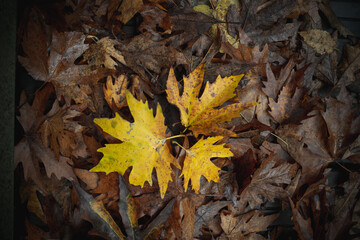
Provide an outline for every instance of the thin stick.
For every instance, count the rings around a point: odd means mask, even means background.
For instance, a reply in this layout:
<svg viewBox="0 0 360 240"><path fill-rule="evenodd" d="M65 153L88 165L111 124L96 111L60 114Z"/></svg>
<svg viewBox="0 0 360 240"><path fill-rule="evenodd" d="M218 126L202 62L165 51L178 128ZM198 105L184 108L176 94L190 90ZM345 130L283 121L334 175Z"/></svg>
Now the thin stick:
<svg viewBox="0 0 360 240"><path fill-rule="evenodd" d="M280 137L273 133L269 133L272 135L282 141L287 147L287 151L289 152L289 147L287 142Z"/></svg>
<svg viewBox="0 0 360 240"><path fill-rule="evenodd" d="M188 152L188 150L186 149L177 142L175 141L171 142L174 143L184 150L184 151Z"/></svg>
<svg viewBox="0 0 360 240"><path fill-rule="evenodd" d="M180 137L185 137L186 135L179 134L181 135L177 135L166 138L164 139L168 140Z"/></svg>

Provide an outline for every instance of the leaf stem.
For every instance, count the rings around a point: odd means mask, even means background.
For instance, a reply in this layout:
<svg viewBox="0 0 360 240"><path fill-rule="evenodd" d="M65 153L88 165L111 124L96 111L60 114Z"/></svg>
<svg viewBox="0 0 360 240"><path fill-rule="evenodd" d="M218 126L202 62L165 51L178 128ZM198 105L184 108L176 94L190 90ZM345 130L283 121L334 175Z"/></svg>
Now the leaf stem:
<svg viewBox="0 0 360 240"><path fill-rule="evenodd" d="M175 143L177 145L187 153L190 154L190 151L189 151L179 144L178 142L174 141L171 143Z"/></svg>
<svg viewBox="0 0 360 240"><path fill-rule="evenodd" d="M181 135L170 136L172 137L165 138L165 140L169 140L175 138L181 137L185 137L187 135L179 134Z"/></svg>
<svg viewBox="0 0 360 240"><path fill-rule="evenodd" d="M288 153L289 151L289 147L288 143L279 136L273 133L269 133L272 135L283 142L286 146L287 148Z"/></svg>

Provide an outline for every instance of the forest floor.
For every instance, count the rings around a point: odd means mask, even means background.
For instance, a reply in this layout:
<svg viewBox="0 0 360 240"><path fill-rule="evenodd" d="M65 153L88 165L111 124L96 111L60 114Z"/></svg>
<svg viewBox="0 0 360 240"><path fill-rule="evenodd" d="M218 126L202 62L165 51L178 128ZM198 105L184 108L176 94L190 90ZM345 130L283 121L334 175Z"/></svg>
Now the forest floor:
<svg viewBox="0 0 360 240"><path fill-rule="evenodd" d="M360 207L359 200L360 174L360 42L336 17L327 0L213 0L205 1L187 0L62 0L28 2L19 21L17 49L17 130L15 152L16 239L264 239L354 239L360 236Z"/></svg>

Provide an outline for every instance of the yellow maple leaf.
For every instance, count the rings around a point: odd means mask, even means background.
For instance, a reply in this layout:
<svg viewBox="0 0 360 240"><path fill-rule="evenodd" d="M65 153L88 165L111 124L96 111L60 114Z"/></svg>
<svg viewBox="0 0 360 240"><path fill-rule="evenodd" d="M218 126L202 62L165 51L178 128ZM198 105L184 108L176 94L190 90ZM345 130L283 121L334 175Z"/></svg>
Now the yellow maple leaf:
<svg viewBox="0 0 360 240"><path fill-rule="evenodd" d="M136 100L134 96L128 91L126 94L127 103L134 119L133 123L128 122L122 118L116 113L115 117L111 119L104 118L96 119L93 121L102 128L105 132L124 142L119 144L108 144L104 147L97 150L104 155L99 164L90 170L92 172L104 172L107 174L111 172L116 172L123 174L132 165L132 169L129 178L129 182L134 185L140 185L142 188L146 180L152 186L152 172L155 167L159 184L161 197L163 198L167 189L168 182L172 180L172 169L170 163L179 168L179 164L171 153L170 149L166 143L166 127L164 124L164 117L160 105L157 105L156 116L153 115L153 110L149 109L148 104Z"/></svg>
<svg viewBox="0 0 360 240"><path fill-rule="evenodd" d="M180 96L178 85L173 69L170 70L166 90L168 97L168 101L178 107L180 111L182 124L187 128L193 131L194 135L197 136L200 134L209 135L222 135L237 136L231 131L217 126L217 123L228 121L235 117L239 117L241 111L258 104L254 102L246 103L236 103L221 107L226 101L234 97L235 95L234 91L243 75L233 76L223 78L219 75L216 80L216 82L211 84L207 82L203 93L201 97L199 95L203 80L204 74L204 68L205 64L201 64L188 77L184 77L184 87L183 94Z"/></svg>
<svg viewBox="0 0 360 240"><path fill-rule="evenodd" d="M219 175L218 171L221 170L217 166L210 161L210 158L219 157L232 157L233 155L229 148L225 148L224 144L220 145L212 145L223 138L222 136L218 136L214 137L209 137L206 139L201 139L193 146L188 150L186 150L186 155L182 172L180 176L184 176L184 187L186 192L188 185L190 179L193 188L197 194L200 188L200 179L202 175L209 181L219 182Z"/></svg>

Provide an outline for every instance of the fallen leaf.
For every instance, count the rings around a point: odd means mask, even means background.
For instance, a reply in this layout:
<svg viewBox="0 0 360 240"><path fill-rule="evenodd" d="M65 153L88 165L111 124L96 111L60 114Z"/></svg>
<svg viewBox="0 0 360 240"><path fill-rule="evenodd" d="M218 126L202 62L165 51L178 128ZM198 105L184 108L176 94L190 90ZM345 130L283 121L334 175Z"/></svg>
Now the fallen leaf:
<svg viewBox="0 0 360 240"><path fill-rule="evenodd" d="M300 186L305 183L312 183L320 177L319 175L322 171L333 159L327 149L327 134L326 123L318 111L312 112L313 117L304 120L301 125L291 125L280 128L275 132L282 140L277 141L292 158L302 166L302 176L299 184ZM312 158L312 162L308 160Z"/></svg>
<svg viewBox="0 0 360 240"><path fill-rule="evenodd" d="M19 190L20 194L21 201L22 203L26 203L26 206L27 210L34 214L45 224L47 223L45 214L44 213L42 208L42 204L41 204L37 195L42 193L41 189L36 185L33 183L29 182L21 185Z"/></svg>
<svg viewBox="0 0 360 240"><path fill-rule="evenodd" d="M117 11L120 12L120 15L115 18L125 24L142 8L143 4L143 0L123 0Z"/></svg>
<svg viewBox="0 0 360 240"><path fill-rule="evenodd" d="M118 204L122 222L125 228L125 231L128 238L136 239L135 238L136 233L138 230L136 208L134 200L128 188L127 187L123 178L120 174L119 177L119 184L118 186L120 191L119 196L119 200Z"/></svg>
<svg viewBox="0 0 360 240"><path fill-rule="evenodd" d="M60 108L59 104L56 100L53 105L51 110L46 114L46 118L40 127L39 132L44 146L49 147L53 150L59 159L60 155L67 157L74 155L77 157L74 150L76 149L78 150L83 147L83 142L81 133L84 127L74 121L69 120L78 116L82 113L65 107ZM82 155L82 157L87 157L87 153L85 149L85 155Z"/></svg>
<svg viewBox="0 0 360 240"><path fill-rule="evenodd" d="M104 197L102 197L102 202L107 205L108 204L119 199L119 190L117 182L118 182L118 174L116 173L110 173L106 175L107 174L101 173L95 173L89 172L92 174L97 174L98 178L97 187L92 190L91 192L95 194L100 194Z"/></svg>
<svg viewBox="0 0 360 240"><path fill-rule="evenodd" d="M181 200L180 205L180 214L183 216L180 224L182 231L182 239L188 240L192 240L194 235L195 214L195 205L191 198L190 197L186 197Z"/></svg>
<svg viewBox="0 0 360 240"><path fill-rule="evenodd" d="M276 162L271 156L261 162L260 168L256 170L252 179L250 183L243 191L240 196L239 204L240 208L246 206L247 202L252 210L256 206L264 203L264 200L274 201L275 198L282 199L287 198L288 194L283 188L280 184L290 184L292 176L291 175L291 164L285 163L276 166Z"/></svg>
<svg viewBox="0 0 360 240"><path fill-rule="evenodd" d="M108 76L107 79L106 83L103 88L104 95L107 102L111 109L115 112L123 107L127 106L127 103L125 99L126 97L126 93L128 82L126 75L121 75L117 77L116 77L114 82L113 84L113 80L111 76Z"/></svg>
<svg viewBox="0 0 360 240"><path fill-rule="evenodd" d="M244 77L243 82L247 82L246 86L240 89L237 89L237 97L239 102L257 102L258 104L256 107L243 110L241 113L246 122L250 122L256 118L260 122L266 125L270 126L270 120L272 119L268 112L268 99L264 92L262 88L265 82L261 81L261 76L257 74L256 75L253 71L249 71Z"/></svg>
<svg viewBox="0 0 360 240"><path fill-rule="evenodd" d="M196 144L186 151L186 155L182 172L180 176L184 176L184 187L185 191L187 191L189 180L191 180L192 188L198 194L200 187L200 179L202 175L209 181L219 182L219 175L218 171L221 170L211 162L209 158L220 157L229 157L234 156L230 150L231 149L224 148L224 144L220 145L212 145L224 137L219 136L217 137L209 137L206 139L200 139Z"/></svg>
<svg viewBox="0 0 360 240"><path fill-rule="evenodd" d="M190 8L173 8L169 13L171 22L173 26L172 32L177 32L181 33L172 37L170 41L172 46L179 47L184 44L195 38L208 31L213 24L217 22L215 19L204 14L199 12L197 12Z"/></svg>
<svg viewBox="0 0 360 240"><path fill-rule="evenodd" d="M139 31L146 31L150 32L154 35L165 34L169 34L171 33L172 25L170 21L170 17L166 11L162 10L155 5L153 5L145 4L139 12L143 18L143 21L139 27Z"/></svg>
<svg viewBox="0 0 360 240"><path fill-rule="evenodd" d="M110 37L106 37L101 39L94 44L90 45L90 46L86 51L84 54L84 60L88 62L90 66L100 67L104 64L105 68L111 69L115 69L117 65L116 61L112 60L114 59L118 61L124 65L126 65L125 59L124 58L121 54L121 52L115 49L114 45L120 44L118 42L118 41L108 38Z"/></svg>
<svg viewBox="0 0 360 240"><path fill-rule="evenodd" d="M351 106L356 101L343 86L336 100L332 97L325 99L326 106L325 112L321 113L326 123L328 132L329 134L328 139L329 149L331 154L334 158L338 158L342 156L348 147L356 138L360 134L360 129L359 125L360 117L356 117L356 109Z"/></svg>
<svg viewBox="0 0 360 240"><path fill-rule="evenodd" d="M309 117L308 114L310 112L314 109L315 103L315 99L311 99L307 94L307 90L300 84L303 82L305 67L296 72L292 71L292 72L283 84L283 86L278 96L276 102L273 98L269 98L269 106L271 110L269 113L274 119L277 122L281 124L294 123L298 123L303 120Z"/></svg>
<svg viewBox="0 0 360 240"><path fill-rule="evenodd" d="M265 45L261 51L258 45L251 47L251 40L244 31L240 36L238 48L234 48L230 43L226 42L222 43L221 48L224 52L228 54L237 61L241 63L249 64L255 70L253 70L256 74L265 75L265 65L268 60L268 45Z"/></svg>
<svg viewBox="0 0 360 240"><path fill-rule="evenodd" d="M183 64L187 62L183 54L177 50L173 46L169 46L169 40L154 40L152 34L149 32L145 32L141 34L134 37L129 40L121 41L119 45L120 50L124 56L127 66L137 73L141 77L142 81L147 79L146 70L159 74L162 68L169 68L174 65Z"/></svg>
<svg viewBox="0 0 360 240"><path fill-rule="evenodd" d="M341 76L338 81L339 85L347 86L353 83L358 79L357 74L357 72L360 67L360 45L358 44L354 46L352 46L348 44L346 44L343 49L343 55L341 63L339 65L339 69L341 73Z"/></svg>
<svg viewBox="0 0 360 240"><path fill-rule="evenodd" d="M204 75L204 68L205 64L201 64L188 77L184 77L184 88L182 96L180 96L178 85L173 69L170 70L166 90L169 102L175 105L179 108L181 115L181 121L183 125L193 131L194 135L198 136L199 134L210 135L216 134L221 135L235 135L232 131L222 128L216 125L218 123L231 120L233 118L239 116L241 111L245 109L256 105L258 103L239 103L231 104L221 108L216 108L221 106L229 99L235 96L234 91L242 77L241 75L222 78L219 75L216 82L211 84L207 83L203 93L200 97L199 95Z"/></svg>
<svg viewBox="0 0 360 240"><path fill-rule="evenodd" d="M96 201L91 195L87 193L77 184L73 183L75 189L79 197L80 207L80 216L86 220L91 222L94 229L94 233L103 237L107 239L115 240L116 239L124 239L124 236L119 227L101 202Z"/></svg>
<svg viewBox="0 0 360 240"><path fill-rule="evenodd" d="M291 58L284 68L281 69L279 76L276 80L276 78L273 72L269 63L266 64L266 69L267 81L264 81L263 83L265 87L262 89L265 94L270 98L274 100L276 100L279 93L283 86L288 80L292 78L293 74L292 70L294 69L295 63L293 58Z"/></svg>
<svg viewBox="0 0 360 240"><path fill-rule="evenodd" d="M53 152L49 148L45 148L41 143L41 140L35 137L27 137L15 146L15 156L14 154L15 168L19 163L23 164L24 171L24 175L25 179L32 179L37 185L43 189L44 186L42 182L42 175L40 171L39 160L43 163L48 177L50 178L53 173L59 180L63 177L67 179L76 181L76 177L73 172L72 168L67 162L69 158L61 157L58 160Z"/></svg>
<svg viewBox="0 0 360 240"><path fill-rule="evenodd" d="M223 208L232 203L229 201L212 201L210 202L202 205L196 209L195 215L194 236L195 237L199 237L203 235L201 230L204 226L209 229L210 233L215 235L220 233L221 231L219 213L219 211Z"/></svg>
<svg viewBox="0 0 360 240"><path fill-rule="evenodd" d="M260 211L255 210L250 212L249 212L239 216L240 217L236 217L231 213L226 214L225 212L220 212L221 221L221 225L227 237L229 237L232 239L244 239L247 235L259 232L266 231L268 226L280 215L278 214L274 214L266 216L262 216Z"/></svg>
<svg viewBox="0 0 360 240"><path fill-rule="evenodd" d="M329 54L333 52L336 46L336 42L332 39L331 35L326 31L318 29L311 29L311 30L299 32L300 35L304 38L304 42L314 49L318 53L322 55L326 53Z"/></svg>
<svg viewBox="0 0 360 240"><path fill-rule="evenodd" d="M134 185L144 186L146 180L152 186L152 172L155 167L158 178L161 196L163 198L166 192L168 182L172 180L171 176L172 172L170 164L180 168L178 163L173 156L169 148L166 144L166 126L164 126L164 118L160 105L157 106L157 113L154 118L153 111L147 107L147 104L136 100L128 91L126 97L131 112L134 118L135 122L131 123L123 119L116 113L115 118L111 119L95 119L94 122L102 128L104 132L108 133L114 137L124 141L122 144L110 144L98 150L104 154L99 164L90 170L92 172L104 172L107 174L111 172L118 172L123 175L127 169L131 166L133 167L129 178L129 182Z"/></svg>
<svg viewBox="0 0 360 240"><path fill-rule="evenodd" d="M89 190L97 188L99 179L98 175L96 173L92 173L85 169L75 168L73 170L76 176L88 186L85 189L85 190Z"/></svg>
<svg viewBox="0 0 360 240"><path fill-rule="evenodd" d="M53 83L59 100L63 95L66 102L70 106L72 98L77 103L82 103L86 105L91 109L95 111L92 99L88 96L92 91L91 87L89 87L89 83L91 86L104 76L105 72L101 69L92 70L90 65L76 65L75 60L83 54L88 48L88 44L84 44L85 36L82 32L67 32L61 33L54 31L52 34L52 42L43 40L38 43L38 46L33 44L34 42L39 41L33 39L34 35L28 35L28 37L24 39L23 46L25 53L32 54L25 57L19 56L19 61L28 71L34 79ZM46 49L46 51L41 51L33 50L32 48ZM39 67L38 62L40 58L42 63ZM31 27L28 31L34 31ZM50 49L48 50L48 44Z"/></svg>
<svg viewBox="0 0 360 240"><path fill-rule="evenodd" d="M292 219L295 225L294 228L298 234L299 238L302 240L307 240L314 239L313 230L311 224L311 219L309 218L305 219L305 218L295 206L292 200L290 198L290 203L292 211L293 216Z"/></svg>

